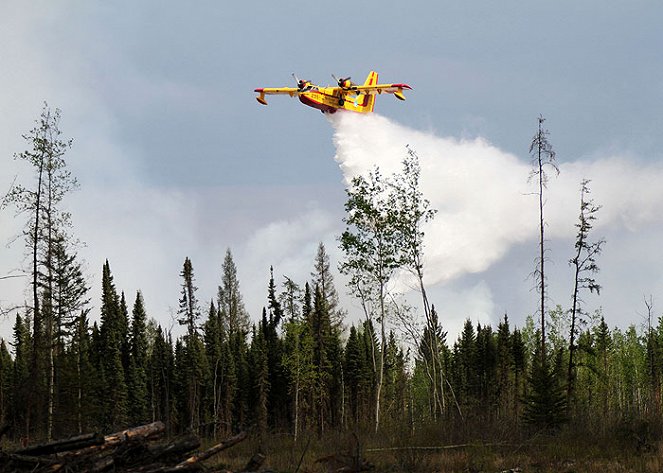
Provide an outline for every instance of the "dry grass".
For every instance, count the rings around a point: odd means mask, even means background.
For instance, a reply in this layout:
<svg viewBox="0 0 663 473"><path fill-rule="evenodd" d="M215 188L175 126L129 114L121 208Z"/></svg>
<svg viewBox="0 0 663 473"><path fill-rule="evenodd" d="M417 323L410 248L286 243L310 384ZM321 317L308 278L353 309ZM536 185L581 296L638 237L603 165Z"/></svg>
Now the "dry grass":
<svg viewBox="0 0 663 473"><path fill-rule="evenodd" d="M252 455L259 451L268 457L263 467L284 472L295 472L302 461L298 471L302 473L319 473L332 471L316 459L336 454L355 455L358 447L362 457L374 465L376 472L398 473L402 472L415 473L437 472L444 473L498 473L511 471L546 473L663 473L663 441L650 438L643 449L642 439L616 429L599 434L579 431L577 427L553 434L523 434L509 438L499 437L495 442L483 434L481 439L461 438L456 434L431 427L411 435L395 432L378 436L369 433L353 434L331 433L321 439L314 435L304 435L296 441L289 435L270 435L261 440L256 436L222 454L221 462L230 469L241 469Z"/></svg>

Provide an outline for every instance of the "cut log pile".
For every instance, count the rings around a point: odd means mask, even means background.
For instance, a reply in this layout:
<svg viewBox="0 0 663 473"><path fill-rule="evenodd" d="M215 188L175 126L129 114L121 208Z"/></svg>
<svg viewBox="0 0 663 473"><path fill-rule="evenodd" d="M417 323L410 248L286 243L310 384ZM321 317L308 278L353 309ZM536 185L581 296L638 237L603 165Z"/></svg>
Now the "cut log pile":
<svg viewBox="0 0 663 473"><path fill-rule="evenodd" d="M37 473L54 472L70 473L87 472L161 473L195 472L200 471L229 473L224 469L216 469L203 466L202 462L233 446L246 439L247 434L243 432L229 438L205 450L198 451L201 443L199 438L192 434L179 437L169 442L155 443L165 435L165 425L161 422L155 422L105 436L94 434L87 434L28 447L10 452L0 451L0 472L33 472ZM258 471L264 460L264 456L256 453L241 472Z"/></svg>

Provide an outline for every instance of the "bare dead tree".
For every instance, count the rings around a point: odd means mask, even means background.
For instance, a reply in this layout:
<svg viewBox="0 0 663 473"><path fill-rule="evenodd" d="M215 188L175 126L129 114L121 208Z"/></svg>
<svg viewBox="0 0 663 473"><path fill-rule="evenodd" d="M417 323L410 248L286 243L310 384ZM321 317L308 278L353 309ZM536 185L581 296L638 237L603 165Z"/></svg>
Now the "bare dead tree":
<svg viewBox="0 0 663 473"><path fill-rule="evenodd" d="M549 131L543 128L544 117L538 116L538 129L531 142L529 151L531 156L532 168L529 177L529 181L535 181L537 186L535 194L538 198L539 216L539 254L536 268L533 274L536 282L537 289L540 295L540 308L539 306L541 329L541 356L546 357L546 337L545 324L546 290L545 267L545 227L544 208L545 204L544 191L547 187L548 179L547 167L551 169L555 175L559 175L559 169L556 163L556 155L548 139Z"/></svg>

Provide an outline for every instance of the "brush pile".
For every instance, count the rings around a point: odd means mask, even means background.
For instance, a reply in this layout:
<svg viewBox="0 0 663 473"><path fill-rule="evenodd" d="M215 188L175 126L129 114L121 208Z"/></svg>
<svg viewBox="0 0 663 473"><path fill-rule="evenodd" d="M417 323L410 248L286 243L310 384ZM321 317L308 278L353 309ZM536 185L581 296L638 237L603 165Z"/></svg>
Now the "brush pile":
<svg viewBox="0 0 663 473"><path fill-rule="evenodd" d="M165 425L161 422L155 422L104 436L97 434L88 434L32 446L9 452L0 451L0 472L32 472L36 473L55 472L71 473L86 472L161 473L195 472L202 471L227 473L226 469L216 469L203 466L202 462L231 447L244 440L248 436L244 431L202 451L197 451L200 446L200 439L194 435L188 435L177 438L168 443L155 443L165 434ZM241 472L257 471L264 460L264 456L256 453Z"/></svg>

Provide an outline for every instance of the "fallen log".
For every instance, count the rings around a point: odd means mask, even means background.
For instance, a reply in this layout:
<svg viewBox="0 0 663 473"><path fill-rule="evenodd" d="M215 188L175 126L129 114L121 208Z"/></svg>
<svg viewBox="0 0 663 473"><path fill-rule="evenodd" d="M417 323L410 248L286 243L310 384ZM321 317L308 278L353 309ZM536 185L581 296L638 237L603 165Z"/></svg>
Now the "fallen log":
<svg viewBox="0 0 663 473"><path fill-rule="evenodd" d="M208 469L203 462L248 438L246 432L240 433L201 452L192 454L200 445L200 439L192 434L177 438L168 443L154 444L150 442L163 434L165 430L164 423L156 422L104 436L89 434L27 447L15 452L0 452L0 473L8 472L19 473L52 473L57 472L78 473L82 472L99 473L110 471L128 473L168 473L224 471L222 467ZM241 472L258 471L265 458L264 455L255 454Z"/></svg>
<svg viewBox="0 0 663 473"><path fill-rule="evenodd" d="M139 426L104 436L104 442L98 445L94 445L89 447L69 452L63 452L62 457L73 456L84 456L116 447L124 442L135 440L147 440L159 438L165 433L165 426L163 422L158 421L152 423Z"/></svg>
<svg viewBox="0 0 663 473"><path fill-rule="evenodd" d="M247 432L241 432L238 434L229 438L218 444L196 455L191 456L184 461L178 464L173 471L184 471L191 466L208 459L222 451L239 443L247 438Z"/></svg>
<svg viewBox="0 0 663 473"><path fill-rule="evenodd" d="M72 437L65 439L48 442L20 449L14 452L15 454L35 456L48 455L71 450L78 450L86 447L100 445L105 442L104 436L96 433L85 434Z"/></svg>

